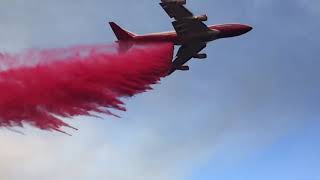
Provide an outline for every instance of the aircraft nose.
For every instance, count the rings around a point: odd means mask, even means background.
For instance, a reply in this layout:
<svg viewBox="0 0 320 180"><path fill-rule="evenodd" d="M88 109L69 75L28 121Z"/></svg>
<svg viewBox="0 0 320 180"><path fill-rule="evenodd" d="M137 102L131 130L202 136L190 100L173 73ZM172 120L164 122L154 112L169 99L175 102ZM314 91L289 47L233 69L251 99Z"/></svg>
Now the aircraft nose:
<svg viewBox="0 0 320 180"><path fill-rule="evenodd" d="M242 24L224 24L226 25L222 25L214 27L214 29L218 30L220 32L219 37L219 38L223 38L239 36L244 34L247 33L253 29L251 26Z"/></svg>
<svg viewBox="0 0 320 180"><path fill-rule="evenodd" d="M240 27L239 28L239 32L240 30L241 34L244 34L251 31L251 30L254 28L248 25L239 25Z"/></svg>
<svg viewBox="0 0 320 180"><path fill-rule="evenodd" d="M248 25L243 25L245 26L245 31L247 32L249 32L254 28Z"/></svg>

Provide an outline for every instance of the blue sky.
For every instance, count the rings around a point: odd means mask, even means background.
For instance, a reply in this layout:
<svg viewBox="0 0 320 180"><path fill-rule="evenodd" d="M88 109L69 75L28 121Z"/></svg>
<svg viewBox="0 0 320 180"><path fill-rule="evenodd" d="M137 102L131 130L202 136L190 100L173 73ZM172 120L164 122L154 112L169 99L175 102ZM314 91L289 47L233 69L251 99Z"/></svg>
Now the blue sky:
<svg viewBox="0 0 320 180"><path fill-rule="evenodd" d="M198 168L189 179L218 179L239 180L246 179L253 180L258 178L263 180L272 179L291 179L295 180L302 179L320 179L319 170L319 159L317 158L320 147L319 143L315 143L315 138L318 135L317 130L318 130L317 126L312 127L309 125L319 125L319 123L312 123L305 127L301 128L298 130L288 134L288 135L277 140L267 147L259 151L251 157L245 159L238 163L230 165L227 167L217 165L214 160L210 161L206 164Z"/></svg>
<svg viewBox="0 0 320 180"><path fill-rule="evenodd" d="M3 129L0 132L0 179L8 180L25 179L44 179L53 180L76 179L114 179L118 180L135 179L179 179L183 180L214 179L234 180L243 179L303 179L318 180L320 176L318 129L320 125L318 121L320 100L319 65L319 29L320 5L318 0L270 0L266 1L254 0L244 0L204 1L188 0L188 7L196 14L208 13L209 19L208 24L238 22L252 25L255 30L239 38L221 40L211 43L205 51L209 55L207 60L190 62L191 71L187 72L178 72L162 81L154 90L127 100L128 113L121 113L121 120L106 116L105 120L83 117L78 117L67 121L80 129L72 138L60 134L43 132L29 127L23 131L27 134L22 136ZM111 43L115 38L110 28L106 26L107 21L114 21L133 32L143 33L172 30L170 20L156 1L144 0L139 1L131 0L122 1L108 0L49 1L43 0L5 0L0 2L0 51L18 52L29 47L41 48L64 47L80 44Z"/></svg>

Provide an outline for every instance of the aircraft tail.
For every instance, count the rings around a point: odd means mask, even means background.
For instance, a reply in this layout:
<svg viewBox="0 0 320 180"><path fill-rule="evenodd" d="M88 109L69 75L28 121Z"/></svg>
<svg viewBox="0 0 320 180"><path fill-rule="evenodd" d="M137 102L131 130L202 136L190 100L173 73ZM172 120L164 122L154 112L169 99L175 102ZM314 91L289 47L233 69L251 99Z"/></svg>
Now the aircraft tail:
<svg viewBox="0 0 320 180"><path fill-rule="evenodd" d="M115 23L113 22L109 22L110 25L114 33L119 41L127 41L132 39L137 35L124 29L119 26Z"/></svg>

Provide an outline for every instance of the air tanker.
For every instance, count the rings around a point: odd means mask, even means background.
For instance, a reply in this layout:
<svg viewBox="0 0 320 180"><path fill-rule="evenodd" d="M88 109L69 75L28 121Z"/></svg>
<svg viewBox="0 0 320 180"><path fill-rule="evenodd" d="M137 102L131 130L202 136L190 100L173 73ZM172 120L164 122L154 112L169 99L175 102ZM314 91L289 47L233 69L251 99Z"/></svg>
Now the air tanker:
<svg viewBox="0 0 320 180"><path fill-rule="evenodd" d="M172 74L175 70L188 71L190 66L184 65L193 58L202 59L207 58L207 54L201 52L207 45L207 43L218 39L234 37L242 35L254 29L248 25L235 23L214 25L207 26L204 22L208 20L207 15L196 16L185 7L186 3L186 0L161 0L160 5L169 16L169 17L174 19L172 23L175 31L163 32L141 35L130 32L122 28L113 22L109 22L109 23L117 38L119 43L128 44L138 43L169 42L180 47L172 63L172 68L168 74Z"/></svg>

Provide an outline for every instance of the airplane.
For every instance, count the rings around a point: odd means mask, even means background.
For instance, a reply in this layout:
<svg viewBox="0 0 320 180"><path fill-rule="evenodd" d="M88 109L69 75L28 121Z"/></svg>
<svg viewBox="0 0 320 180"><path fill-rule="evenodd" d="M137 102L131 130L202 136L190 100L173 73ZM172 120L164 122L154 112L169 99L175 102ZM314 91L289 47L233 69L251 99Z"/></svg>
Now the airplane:
<svg viewBox="0 0 320 180"><path fill-rule="evenodd" d="M169 42L181 46L178 51L174 60L172 63L172 67L168 74L169 75L178 70L185 71L189 71L189 66L185 65L191 58L203 59L207 58L207 54L201 52L206 47L208 42L223 38L228 38L242 35L252 30L251 26L243 24L224 24L207 26L204 22L208 20L207 15L196 16L183 5L186 5L186 0L161 0L161 6L169 16L175 20L172 23L175 31L148 34L144 35L138 35L122 28L113 22L109 22L109 23L117 38L119 43L127 44L136 43L161 42ZM129 44L126 48L131 48Z"/></svg>

